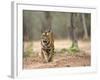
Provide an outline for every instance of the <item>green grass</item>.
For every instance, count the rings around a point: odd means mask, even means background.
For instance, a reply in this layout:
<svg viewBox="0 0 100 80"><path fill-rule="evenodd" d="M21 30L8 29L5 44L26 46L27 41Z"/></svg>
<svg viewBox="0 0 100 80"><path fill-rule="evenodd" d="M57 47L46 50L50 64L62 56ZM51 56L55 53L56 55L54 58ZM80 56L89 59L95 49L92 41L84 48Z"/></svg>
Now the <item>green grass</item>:
<svg viewBox="0 0 100 80"><path fill-rule="evenodd" d="M64 53L68 51L66 50L68 49L64 48L62 50L61 48L61 53Z"/></svg>
<svg viewBox="0 0 100 80"><path fill-rule="evenodd" d="M68 49L67 50L69 54L74 54L80 51L79 48L74 46L75 47L71 47Z"/></svg>
<svg viewBox="0 0 100 80"><path fill-rule="evenodd" d="M33 53L33 47L34 46L30 45L23 54L23 57L30 57Z"/></svg>

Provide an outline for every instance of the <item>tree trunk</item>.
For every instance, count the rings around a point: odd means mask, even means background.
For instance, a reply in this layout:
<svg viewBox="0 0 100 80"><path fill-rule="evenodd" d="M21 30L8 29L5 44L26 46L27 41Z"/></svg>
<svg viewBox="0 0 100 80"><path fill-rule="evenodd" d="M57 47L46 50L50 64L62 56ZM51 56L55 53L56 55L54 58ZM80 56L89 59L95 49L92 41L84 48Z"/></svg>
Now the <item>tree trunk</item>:
<svg viewBox="0 0 100 80"><path fill-rule="evenodd" d="M84 32L84 37L83 38L84 40L88 40L89 37L88 34L86 23L85 16L86 15L82 14L82 19Z"/></svg>
<svg viewBox="0 0 100 80"><path fill-rule="evenodd" d="M42 28L41 31L43 32L52 30L51 29L51 16L50 12L46 11L48 12L44 12L44 20L42 22Z"/></svg>
<svg viewBox="0 0 100 80"><path fill-rule="evenodd" d="M76 27L77 18L76 20L77 14L75 13L71 13L71 24L70 28L71 26L70 31L70 35L71 33L70 37L71 35L72 44L70 48L70 51L79 51L78 42L76 31L77 32L76 28L77 26Z"/></svg>

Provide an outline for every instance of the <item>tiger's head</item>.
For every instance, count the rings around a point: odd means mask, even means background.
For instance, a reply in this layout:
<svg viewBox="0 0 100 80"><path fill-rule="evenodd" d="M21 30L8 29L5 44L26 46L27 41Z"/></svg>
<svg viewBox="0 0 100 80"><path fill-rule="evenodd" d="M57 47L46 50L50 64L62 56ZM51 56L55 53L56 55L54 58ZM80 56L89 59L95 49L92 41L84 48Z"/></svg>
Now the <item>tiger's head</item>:
<svg viewBox="0 0 100 80"><path fill-rule="evenodd" d="M50 31L46 31L44 32L43 32L41 37L42 41L42 43L47 44L50 42L50 37L51 39L50 35L51 37L51 32Z"/></svg>

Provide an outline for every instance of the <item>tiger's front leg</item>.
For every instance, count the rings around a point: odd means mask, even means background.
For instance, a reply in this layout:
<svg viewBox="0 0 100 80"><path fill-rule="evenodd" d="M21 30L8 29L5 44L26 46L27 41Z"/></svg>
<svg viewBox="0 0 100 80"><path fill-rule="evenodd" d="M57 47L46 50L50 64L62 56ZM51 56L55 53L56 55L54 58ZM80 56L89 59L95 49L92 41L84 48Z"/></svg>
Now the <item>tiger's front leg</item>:
<svg viewBox="0 0 100 80"><path fill-rule="evenodd" d="M42 50L41 53L42 54L42 58L43 62L47 62L45 63L49 62L48 53L44 50Z"/></svg>
<svg viewBox="0 0 100 80"><path fill-rule="evenodd" d="M53 58L54 54L54 49L53 47L50 51L49 58L48 56L48 61L51 62Z"/></svg>

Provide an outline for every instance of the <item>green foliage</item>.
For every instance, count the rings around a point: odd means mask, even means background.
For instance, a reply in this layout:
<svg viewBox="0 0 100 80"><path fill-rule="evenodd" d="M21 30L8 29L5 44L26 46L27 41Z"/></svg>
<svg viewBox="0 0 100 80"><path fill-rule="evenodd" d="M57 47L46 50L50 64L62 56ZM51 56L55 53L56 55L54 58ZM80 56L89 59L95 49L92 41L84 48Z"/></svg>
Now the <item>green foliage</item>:
<svg viewBox="0 0 100 80"><path fill-rule="evenodd" d="M66 50L68 49L64 48L62 50L61 48L61 53L64 53L68 51Z"/></svg>
<svg viewBox="0 0 100 80"><path fill-rule="evenodd" d="M67 50L69 52L67 53L74 54L80 51L78 45L78 43L72 42L72 43L71 47Z"/></svg>
<svg viewBox="0 0 100 80"><path fill-rule="evenodd" d="M71 47L73 48L69 48L68 52L73 53L79 52L79 49L76 47Z"/></svg>
<svg viewBox="0 0 100 80"><path fill-rule="evenodd" d="M23 57L30 57L33 53L33 46L31 42L28 48L27 48L23 55Z"/></svg>
<svg viewBox="0 0 100 80"><path fill-rule="evenodd" d="M26 51L28 52L24 52L23 57L30 57L32 53L33 52L28 51L30 52Z"/></svg>

